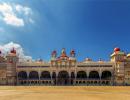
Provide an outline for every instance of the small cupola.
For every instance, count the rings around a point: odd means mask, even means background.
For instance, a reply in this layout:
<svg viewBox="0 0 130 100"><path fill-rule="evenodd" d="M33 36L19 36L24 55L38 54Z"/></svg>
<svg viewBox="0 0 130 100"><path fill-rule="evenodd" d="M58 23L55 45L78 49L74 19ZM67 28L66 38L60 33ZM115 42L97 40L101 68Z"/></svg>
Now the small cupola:
<svg viewBox="0 0 130 100"><path fill-rule="evenodd" d="M16 50L13 48L10 52L10 53L15 54L16 54Z"/></svg>

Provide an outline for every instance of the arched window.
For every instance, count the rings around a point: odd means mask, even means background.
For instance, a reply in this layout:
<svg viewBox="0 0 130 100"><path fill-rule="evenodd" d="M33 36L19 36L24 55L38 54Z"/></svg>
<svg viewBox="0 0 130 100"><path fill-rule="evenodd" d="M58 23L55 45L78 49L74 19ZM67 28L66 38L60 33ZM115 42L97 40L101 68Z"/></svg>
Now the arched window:
<svg viewBox="0 0 130 100"><path fill-rule="evenodd" d="M77 72L77 78L87 78L86 72L84 71L81 71Z"/></svg>
<svg viewBox="0 0 130 100"><path fill-rule="evenodd" d="M18 79L25 80L23 79L27 79L27 73L24 71L20 71L18 74Z"/></svg>
<svg viewBox="0 0 130 100"><path fill-rule="evenodd" d="M92 79L99 79L99 73L96 71L91 71L89 74L89 78Z"/></svg>
<svg viewBox="0 0 130 100"><path fill-rule="evenodd" d="M39 76L37 71L31 71L29 74L29 78L32 79L39 79Z"/></svg>
<svg viewBox="0 0 130 100"><path fill-rule="evenodd" d="M43 79L47 79L51 78L50 74L51 73L47 71L43 71L41 74L41 77L39 77Z"/></svg>
<svg viewBox="0 0 130 100"><path fill-rule="evenodd" d="M102 74L101 79L106 79L107 80L111 79L112 75L110 71L103 71Z"/></svg>

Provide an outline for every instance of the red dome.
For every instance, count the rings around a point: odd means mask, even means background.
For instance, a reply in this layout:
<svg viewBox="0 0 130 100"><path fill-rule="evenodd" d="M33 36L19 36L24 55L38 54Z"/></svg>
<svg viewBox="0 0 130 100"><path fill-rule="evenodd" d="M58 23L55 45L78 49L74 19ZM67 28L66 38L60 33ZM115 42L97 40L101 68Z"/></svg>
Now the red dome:
<svg viewBox="0 0 130 100"><path fill-rule="evenodd" d="M14 48L9 52L12 53L16 54L16 50Z"/></svg>
<svg viewBox="0 0 130 100"><path fill-rule="evenodd" d="M118 47L114 49L114 52L120 51L120 47L119 49Z"/></svg>

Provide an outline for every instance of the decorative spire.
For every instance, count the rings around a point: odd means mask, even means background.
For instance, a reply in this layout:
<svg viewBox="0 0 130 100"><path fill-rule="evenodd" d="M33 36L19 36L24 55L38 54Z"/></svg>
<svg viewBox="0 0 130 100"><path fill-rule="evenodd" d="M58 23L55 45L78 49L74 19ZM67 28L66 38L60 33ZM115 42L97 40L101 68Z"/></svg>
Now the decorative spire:
<svg viewBox="0 0 130 100"><path fill-rule="evenodd" d="M65 48L62 48L62 55L63 53L66 54Z"/></svg>
<svg viewBox="0 0 130 100"><path fill-rule="evenodd" d="M64 47L61 52L61 57L67 57L66 52Z"/></svg>

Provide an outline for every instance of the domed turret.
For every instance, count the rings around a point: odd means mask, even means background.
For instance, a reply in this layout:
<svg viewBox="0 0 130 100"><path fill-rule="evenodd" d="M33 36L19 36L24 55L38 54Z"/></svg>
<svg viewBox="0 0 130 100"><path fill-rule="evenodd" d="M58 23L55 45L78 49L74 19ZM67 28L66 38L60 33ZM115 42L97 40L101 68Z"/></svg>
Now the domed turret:
<svg viewBox="0 0 130 100"><path fill-rule="evenodd" d="M57 55L57 53L55 49L54 51L52 51L51 55L52 59L55 59Z"/></svg>
<svg viewBox="0 0 130 100"><path fill-rule="evenodd" d="M71 57L75 57L75 51L73 50L71 50L70 55Z"/></svg>
<svg viewBox="0 0 130 100"><path fill-rule="evenodd" d="M114 52L116 52L120 51L120 48L116 47L115 49L114 47Z"/></svg>
<svg viewBox="0 0 130 100"><path fill-rule="evenodd" d="M15 54L16 54L16 50L14 48L9 52Z"/></svg>
<svg viewBox="0 0 130 100"><path fill-rule="evenodd" d="M57 53L55 49L53 52L52 50L52 55L56 55Z"/></svg>
<svg viewBox="0 0 130 100"><path fill-rule="evenodd" d="M86 58L85 61L92 61L92 59L90 58Z"/></svg>
<svg viewBox="0 0 130 100"><path fill-rule="evenodd" d="M116 47L114 50L114 51L111 55L111 61L118 62L122 62L126 60L126 56L125 52L121 51L120 48Z"/></svg>

